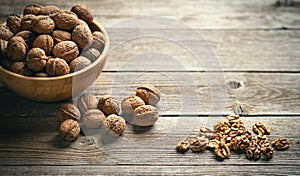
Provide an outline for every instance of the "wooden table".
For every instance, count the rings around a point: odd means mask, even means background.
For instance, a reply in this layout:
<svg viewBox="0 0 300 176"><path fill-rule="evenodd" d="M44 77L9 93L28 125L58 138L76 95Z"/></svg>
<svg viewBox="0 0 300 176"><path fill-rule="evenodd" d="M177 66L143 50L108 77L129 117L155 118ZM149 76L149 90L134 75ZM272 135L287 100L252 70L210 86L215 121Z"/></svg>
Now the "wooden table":
<svg viewBox="0 0 300 176"><path fill-rule="evenodd" d="M104 145L96 135L81 136L73 143L64 142L58 135L59 123L55 116L55 112L62 102L50 103L38 103L21 98L4 87L0 87L0 173L4 175L11 174L21 175L50 174L59 175L63 174L88 175L96 174L103 175L195 175L243 175L300 175L300 169L300 129L300 66L300 6L282 7L275 6L275 0L264 0L192 1L169 0L159 1L118 0L86 1L65 1L1 0L0 5L0 18L2 22L11 13L21 13L24 6L33 3L39 3L43 5L56 5L63 9L70 9L75 3L84 3L94 10L95 18L105 26L111 38L112 45L108 61L102 74L87 91L99 97L104 94L113 94L120 100L134 93L136 86L142 83L152 83L162 91L162 101L157 105L161 117L152 128L138 128L129 124L123 136L117 140ZM262 121L271 127L270 140L280 137L285 137L292 143L287 151L276 151L272 160L248 161L244 154L232 152L230 158L219 162L211 151L196 153L177 154L174 147L178 141L191 138L201 125L210 127L229 113L240 114L249 130L255 122ZM136 20L147 20L143 25L132 23ZM153 24L146 23L152 18ZM63 102L73 102L71 98Z"/></svg>

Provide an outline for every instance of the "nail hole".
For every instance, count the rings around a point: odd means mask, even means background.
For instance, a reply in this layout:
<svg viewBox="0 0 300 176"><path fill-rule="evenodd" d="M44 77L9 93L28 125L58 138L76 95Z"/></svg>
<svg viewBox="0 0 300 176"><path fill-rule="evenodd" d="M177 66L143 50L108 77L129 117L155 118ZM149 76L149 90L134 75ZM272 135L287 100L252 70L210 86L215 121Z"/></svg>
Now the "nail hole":
<svg viewBox="0 0 300 176"><path fill-rule="evenodd" d="M231 89L237 89L241 87L242 86L240 82L234 81L230 81L228 84Z"/></svg>

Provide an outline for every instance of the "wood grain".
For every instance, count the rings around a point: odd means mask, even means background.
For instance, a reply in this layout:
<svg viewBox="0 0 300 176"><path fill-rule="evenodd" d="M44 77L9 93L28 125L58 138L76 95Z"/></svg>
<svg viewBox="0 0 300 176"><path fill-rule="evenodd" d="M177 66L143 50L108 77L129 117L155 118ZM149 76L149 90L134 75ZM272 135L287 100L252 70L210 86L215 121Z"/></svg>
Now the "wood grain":
<svg viewBox="0 0 300 176"><path fill-rule="evenodd" d="M105 0L101 2L90 0L84 2L94 10L97 20L101 21L103 25L107 27L131 18L142 16L160 16L169 17L183 22L194 28L211 29L271 29L285 28L298 29L300 26L300 22L298 17L300 13L298 7L276 7L274 0L260 0L244 1L240 0L222 1L208 1L204 0L198 1L190 0L192 1L176 0L178 1L167 0L158 2L133 0L124 2L120 0ZM14 0L16 1L2 0L0 7L0 16L7 16L11 13L21 13L25 5L35 3L46 5L56 5L63 9L70 9L75 4L83 2L78 0L74 1L63 1L57 0L49 1L43 0L39 1L33 0Z"/></svg>

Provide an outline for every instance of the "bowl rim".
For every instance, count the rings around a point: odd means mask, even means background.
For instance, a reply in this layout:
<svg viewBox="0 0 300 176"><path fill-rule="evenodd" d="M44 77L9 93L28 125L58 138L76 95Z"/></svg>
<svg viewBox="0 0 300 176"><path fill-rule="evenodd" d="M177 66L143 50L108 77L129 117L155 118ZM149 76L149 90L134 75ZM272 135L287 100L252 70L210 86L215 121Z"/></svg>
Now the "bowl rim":
<svg viewBox="0 0 300 176"><path fill-rule="evenodd" d="M110 43L109 37L107 32L103 26L95 20L93 20L93 23L97 25L96 26L100 28L101 32L104 34L105 38L105 43L104 48L102 52L98 58L90 65L85 68L75 72L60 76L52 77L41 77L27 76L16 73L13 72L7 69L0 65L0 70L4 72L9 75L23 79L25 79L35 81L45 81L54 80L52 81L58 80L71 78L81 74L82 73L88 70L96 65L100 62L107 57Z"/></svg>

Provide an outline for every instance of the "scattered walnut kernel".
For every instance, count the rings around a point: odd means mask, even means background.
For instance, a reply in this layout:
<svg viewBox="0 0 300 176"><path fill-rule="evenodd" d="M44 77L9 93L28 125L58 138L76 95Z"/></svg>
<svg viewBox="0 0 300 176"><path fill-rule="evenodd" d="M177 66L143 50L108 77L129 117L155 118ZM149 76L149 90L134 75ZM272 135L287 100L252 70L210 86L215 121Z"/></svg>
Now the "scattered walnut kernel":
<svg viewBox="0 0 300 176"><path fill-rule="evenodd" d="M79 18L83 20L89 24L93 22L93 14L91 9L86 6L81 4L78 4L74 6L71 9L71 11L75 13L78 17Z"/></svg>
<svg viewBox="0 0 300 176"><path fill-rule="evenodd" d="M120 136L122 134L126 127L126 123L124 119L120 116L113 114L112 114L108 116L103 123L103 125L105 133L111 135L116 136Z"/></svg>
<svg viewBox="0 0 300 176"><path fill-rule="evenodd" d="M97 105L98 109L99 109L104 112L107 116L113 114L117 114L115 115L119 114L120 110L120 102L112 96L110 95L105 95L101 97L100 98Z"/></svg>
<svg viewBox="0 0 300 176"><path fill-rule="evenodd" d="M265 147L261 149L263 155L264 155L267 160L271 159L273 157L274 151L272 148L273 147L267 146L269 147Z"/></svg>
<svg viewBox="0 0 300 176"><path fill-rule="evenodd" d="M176 151L180 153L184 153L189 150L190 146L190 143L187 141L181 141L177 143L176 147Z"/></svg>
<svg viewBox="0 0 300 176"><path fill-rule="evenodd" d="M214 150L214 154L215 152L216 156L222 159L227 158L230 156L230 149L224 142L220 142L215 146Z"/></svg>
<svg viewBox="0 0 300 176"><path fill-rule="evenodd" d="M11 14L7 19L6 24L13 33L16 33L20 31L21 29L21 22L22 16L18 14Z"/></svg>
<svg viewBox="0 0 300 176"><path fill-rule="evenodd" d="M61 42L60 42L54 46L53 51L54 56L66 60L64 61L69 62L76 58L78 56L79 52L77 45L72 41L63 41Z"/></svg>
<svg viewBox="0 0 300 176"><path fill-rule="evenodd" d="M261 135L270 134L270 128L267 126L262 122L258 122L253 125L253 130L256 134Z"/></svg>
<svg viewBox="0 0 300 176"><path fill-rule="evenodd" d="M274 146L276 150L287 150L289 147L289 143L287 139L285 138L279 138L273 141L272 142L272 146Z"/></svg>
<svg viewBox="0 0 300 176"><path fill-rule="evenodd" d="M68 140L66 141L71 141L75 140L78 136L80 132L80 127L78 122L72 119L68 119L64 121L63 121L60 126L59 131L59 132L63 139Z"/></svg>
<svg viewBox="0 0 300 176"><path fill-rule="evenodd" d="M52 59L54 58L49 58L47 62L46 69L47 74L50 76L58 76L65 75L70 73L70 69L68 65L65 60L58 58Z"/></svg>
<svg viewBox="0 0 300 176"><path fill-rule="evenodd" d="M91 109L86 111L83 117L83 122L86 127L91 128L99 128L101 127L103 122L106 118L106 117L103 112L97 109Z"/></svg>
<svg viewBox="0 0 300 176"><path fill-rule="evenodd" d="M191 149L193 152L197 152L205 150L209 141L207 138L203 137L197 137L191 141L190 144L191 145Z"/></svg>
<svg viewBox="0 0 300 176"><path fill-rule="evenodd" d="M65 103L61 105L57 111L56 114L57 119L61 122L66 121L64 120L70 119L79 120L81 115L79 109L74 105L70 103Z"/></svg>

